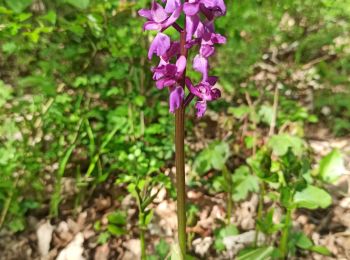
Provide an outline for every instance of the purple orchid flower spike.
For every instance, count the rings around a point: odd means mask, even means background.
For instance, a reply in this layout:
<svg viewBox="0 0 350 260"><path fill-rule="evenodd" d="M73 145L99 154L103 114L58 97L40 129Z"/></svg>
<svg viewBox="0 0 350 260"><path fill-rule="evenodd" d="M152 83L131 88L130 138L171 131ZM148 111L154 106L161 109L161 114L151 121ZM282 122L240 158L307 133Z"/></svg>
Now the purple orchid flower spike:
<svg viewBox="0 0 350 260"><path fill-rule="evenodd" d="M146 9L143 9L139 10L138 14L143 17L145 17L148 21L144 24L143 29L146 30L152 30L163 31L174 23L176 22L180 15L182 10L182 6L180 1L177 1L173 0L175 1L170 1L167 5L165 9L159 4L155 1L152 2L152 6L150 10ZM169 15L168 11L169 12L172 11Z"/></svg>
<svg viewBox="0 0 350 260"><path fill-rule="evenodd" d="M197 99L195 105L197 117L203 117L207 109L207 102L217 100L221 95L220 89L214 87L218 79L217 77L209 76L209 59L215 52L215 44L222 44L226 42L226 38L215 32L214 23L215 18L224 15L226 11L224 0L161 0L162 5L153 0L151 9L143 9L139 11L139 15L147 19L143 26L143 30L154 30L158 32L151 44L148 53L148 57L150 61L155 53L160 59L158 66L152 68L153 74L153 78L156 82L156 88L161 89L168 88L169 92L169 111L175 114L175 148L177 199L178 225L178 240L181 253L181 259L185 259L186 253L186 218L185 201L186 195L185 184L184 144L185 128L185 109L195 97ZM192 66L194 70L202 74L202 79L197 85L193 85L190 79L186 77L186 67L188 59L188 52L194 45L199 45L199 51L194 57ZM180 41L173 41L163 32L172 25L180 34ZM181 24L185 24L183 29L177 22L181 15L184 12L185 19ZM146 258L145 246L141 247L142 260ZM189 93L185 96L185 91ZM188 92L184 87L187 86Z"/></svg>
<svg viewBox="0 0 350 260"><path fill-rule="evenodd" d="M207 102L219 98L221 94L217 88L214 88L217 78L208 76L210 67L209 64L209 59L215 52L215 45L227 43L225 37L215 32L214 23L215 18L224 15L226 11L224 0L190 0L186 1L176 0L161 0L159 4L156 0L152 0L151 9L142 9L137 13L148 20L143 26L144 30L154 30L158 31L150 46L148 53L148 57L150 61L155 54L160 60L158 66L152 68L154 81L155 80L157 89L169 88L169 110L173 113L183 105L187 106L195 96L197 99L196 108L198 117L204 116L207 106ZM188 78L185 80L185 76L187 61L187 50L191 49L195 45L199 45L199 52L194 56L192 69L202 74L201 82L197 85L193 85ZM172 41L170 37L163 32L171 25L182 34L186 35L182 41ZM184 28L181 28L176 22L179 18L182 12L185 14ZM185 81L189 92L187 98L184 98L185 94Z"/></svg>

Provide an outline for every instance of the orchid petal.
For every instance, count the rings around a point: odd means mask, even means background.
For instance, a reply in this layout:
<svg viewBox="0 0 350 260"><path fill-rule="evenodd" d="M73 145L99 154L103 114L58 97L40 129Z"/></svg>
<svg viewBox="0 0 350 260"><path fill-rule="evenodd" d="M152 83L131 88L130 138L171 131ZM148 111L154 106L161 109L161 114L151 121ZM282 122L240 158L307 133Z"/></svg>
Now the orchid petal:
<svg viewBox="0 0 350 260"><path fill-rule="evenodd" d="M178 86L171 91L169 99L169 110L171 113L175 113L176 110L181 107L182 103L183 103L184 95L184 91L182 87Z"/></svg>
<svg viewBox="0 0 350 260"><path fill-rule="evenodd" d="M207 107L207 103L204 101L197 101L195 105L195 107L197 111L196 113L199 118L203 116L205 114Z"/></svg>
<svg viewBox="0 0 350 260"><path fill-rule="evenodd" d="M187 60L185 56L183 55L181 55L176 62L177 72L177 73L181 75L185 69L186 67Z"/></svg>
<svg viewBox="0 0 350 260"><path fill-rule="evenodd" d="M142 9L138 11L138 14L143 17L147 18L148 20L152 20L152 15L151 10L146 9Z"/></svg>
<svg viewBox="0 0 350 260"><path fill-rule="evenodd" d="M219 89L215 88L211 90L211 100L215 100L221 97L221 91Z"/></svg>
<svg viewBox="0 0 350 260"><path fill-rule="evenodd" d="M167 0L166 6L165 7L165 11L168 13L173 13L177 7L178 8L180 5L181 7L181 0Z"/></svg>
<svg viewBox="0 0 350 260"><path fill-rule="evenodd" d="M177 82L174 79L170 78L163 78L156 81L156 87L159 89L163 89L164 87L168 87L172 86Z"/></svg>
<svg viewBox="0 0 350 260"><path fill-rule="evenodd" d="M186 41L190 41L195 32L196 31L199 24L200 20L198 15L193 15L195 16L186 16Z"/></svg>
<svg viewBox="0 0 350 260"><path fill-rule="evenodd" d="M214 46L209 45L205 44L206 45L201 45L200 50L200 54L206 58L214 54L215 50Z"/></svg>
<svg viewBox="0 0 350 260"><path fill-rule="evenodd" d="M182 9L182 8L181 4L179 7L175 9L175 10L167 20L162 23L162 28L164 29L170 26L180 17Z"/></svg>
<svg viewBox="0 0 350 260"><path fill-rule="evenodd" d="M152 20L158 23L160 23L164 21L168 18L168 14L167 14L162 6L154 1L153 1L151 10L152 18L153 18Z"/></svg>
<svg viewBox="0 0 350 260"><path fill-rule="evenodd" d="M214 76L209 76L207 80L208 83L212 86L214 86L216 83L218 79L218 77Z"/></svg>
<svg viewBox="0 0 350 260"><path fill-rule="evenodd" d="M149 22L144 23L143 28L144 32L146 30L157 30L157 31L161 30L161 25L157 23L152 21L147 21Z"/></svg>
<svg viewBox="0 0 350 260"><path fill-rule="evenodd" d="M157 56L160 56L164 54L169 49L170 45L170 37L162 33L158 33L152 42L149 49L148 56L149 59L152 59L153 54L156 53Z"/></svg>
<svg viewBox="0 0 350 260"><path fill-rule="evenodd" d="M179 54L180 54L180 45L179 41L174 41L176 42L172 42L170 47L166 53L162 56L163 59L167 61L173 57Z"/></svg>
<svg viewBox="0 0 350 260"><path fill-rule="evenodd" d="M202 73L203 77L202 81L206 81L208 77L208 62L207 58L206 58L199 54L198 54L194 57L193 64L193 69L201 73Z"/></svg>
<svg viewBox="0 0 350 260"><path fill-rule="evenodd" d="M184 13L188 16L192 16L198 13L199 11L199 2L195 3L190 3L186 2L185 4L184 2L184 8L183 6Z"/></svg>
<svg viewBox="0 0 350 260"><path fill-rule="evenodd" d="M211 41L216 44L225 44L226 42L226 37L223 36L219 34L213 34L211 38Z"/></svg>

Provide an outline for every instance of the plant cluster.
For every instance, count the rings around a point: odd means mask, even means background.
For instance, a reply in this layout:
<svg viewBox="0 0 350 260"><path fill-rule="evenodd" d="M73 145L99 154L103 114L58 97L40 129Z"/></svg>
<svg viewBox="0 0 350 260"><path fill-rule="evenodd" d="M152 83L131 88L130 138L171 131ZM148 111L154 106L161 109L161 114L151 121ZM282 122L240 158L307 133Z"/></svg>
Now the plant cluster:
<svg viewBox="0 0 350 260"><path fill-rule="evenodd" d="M123 208L114 208L106 213L106 221L102 221L102 213L93 220L96 236L91 239L97 244L105 244L131 236L140 238L144 259L166 259L171 251L174 258L180 254L177 248L170 248L166 237L154 243L148 230L153 223L155 198L161 189L166 188L168 201L175 200L177 194L170 169L174 166L173 114L181 115L184 106L191 110L182 128L184 135L186 128L187 180L188 188L222 198L223 192L226 203L226 218L219 222L217 229L208 231L214 240L207 254L220 258L226 251L226 239L244 232L235 222L235 207L253 195L259 198L256 220L256 239L238 254L239 259L277 258L306 255L309 251L329 255L328 250L315 244L304 234L293 226L293 217L303 209L308 211L327 208L332 202L326 188L336 181L343 166L341 152L335 149L317 164L307 144L307 125L319 122L330 127L337 136L349 133L349 41L350 1L316 0L244 1L196 0L183 1L115 0L0 0L0 228L17 234L33 228L28 222L28 216L45 216L54 223L89 208L92 200L100 195L110 197L118 205L129 194L136 212L131 218ZM181 214L187 214L187 227L195 226L201 209L188 201ZM190 254L194 253L192 241L202 236L188 227L185 247ZM143 27L139 14L148 20ZM278 208L282 213L282 218L276 220ZM262 233L267 238L263 241L258 239ZM157 64L153 64L150 60L157 56ZM215 44L223 44L219 49L214 49ZM156 37L144 33L143 28ZM194 107L189 105L195 98Z"/></svg>

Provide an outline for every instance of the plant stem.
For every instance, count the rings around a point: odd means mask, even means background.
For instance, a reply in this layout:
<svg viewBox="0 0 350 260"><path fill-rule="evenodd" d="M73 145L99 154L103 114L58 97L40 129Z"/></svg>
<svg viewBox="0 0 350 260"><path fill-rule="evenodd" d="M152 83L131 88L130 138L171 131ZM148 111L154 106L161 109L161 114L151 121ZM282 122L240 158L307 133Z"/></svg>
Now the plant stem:
<svg viewBox="0 0 350 260"><path fill-rule="evenodd" d="M282 259L286 259L288 255L288 243L289 231L291 223L292 217L292 209L288 208L286 213L286 217L284 227L283 227L281 240L280 247L281 257Z"/></svg>
<svg viewBox="0 0 350 260"><path fill-rule="evenodd" d="M269 135L270 138L273 134L274 135L276 124L278 109L279 90L278 87L279 87L278 84L275 87L274 97L273 108L273 114L270 126Z"/></svg>
<svg viewBox="0 0 350 260"><path fill-rule="evenodd" d="M261 220L263 213L264 200L265 192L265 184L262 182L260 185L259 203L258 208L257 216L257 220ZM254 246L257 247L258 245L259 231L258 226L256 221L256 229L254 242Z"/></svg>
<svg viewBox="0 0 350 260"><path fill-rule="evenodd" d="M140 235L141 251L141 260L146 260L146 252L145 237L145 231L143 227L141 227L140 230Z"/></svg>
<svg viewBox="0 0 350 260"><path fill-rule="evenodd" d="M178 230L178 237L181 253L184 259L186 252L186 220L185 201L186 197L185 190L185 178L184 155L184 110L181 106L176 112L175 119L175 145L176 153L175 157L176 173L177 198L177 208Z"/></svg>
<svg viewBox="0 0 350 260"><path fill-rule="evenodd" d="M177 209L178 231L178 240L182 257L182 259L185 259L186 253L186 204L185 177L184 147L184 136L185 138L184 126L185 108L182 103L179 109L176 110L175 117L175 155L176 177L177 199ZM180 37L181 55L187 56L187 51L185 47L186 39L186 32L184 29L181 33ZM185 81L185 75L186 71L184 71L182 80L181 81L181 85L184 89Z"/></svg>
<svg viewBox="0 0 350 260"><path fill-rule="evenodd" d="M0 231L3 226L5 222L7 214L11 204L14 194L15 190L17 187L19 180L19 175L18 175L15 181L13 189L11 189L10 193L4 204L3 208L1 212L0 219Z"/></svg>
<svg viewBox="0 0 350 260"><path fill-rule="evenodd" d="M232 196L230 192L227 192L227 224L229 225L231 223L232 211L233 205Z"/></svg>
<svg viewBox="0 0 350 260"><path fill-rule="evenodd" d="M223 174L224 180L227 182L228 186L228 191L226 191L226 212L227 224L228 226L231 222L232 213L233 205L233 199L232 197L233 187L231 175L228 171L227 167L225 165L222 172L223 172Z"/></svg>

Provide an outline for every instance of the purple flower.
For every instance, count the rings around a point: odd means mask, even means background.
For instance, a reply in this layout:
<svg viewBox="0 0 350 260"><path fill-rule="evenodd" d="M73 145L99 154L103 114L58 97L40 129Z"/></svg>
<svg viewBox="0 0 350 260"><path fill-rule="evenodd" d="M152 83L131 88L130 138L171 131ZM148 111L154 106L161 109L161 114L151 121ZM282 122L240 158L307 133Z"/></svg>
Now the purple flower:
<svg viewBox="0 0 350 260"><path fill-rule="evenodd" d="M215 50L214 45L217 44L225 44L227 39L223 36L214 32L214 30L213 26L211 22L205 23L200 22L196 25L192 25L197 27L195 28L191 28L192 24L191 23L190 28L195 31L190 35L186 35L189 39L186 44L186 48L191 48L193 45L200 44L200 54L206 58L214 54ZM192 40L191 39L193 34L197 38Z"/></svg>
<svg viewBox="0 0 350 260"><path fill-rule="evenodd" d="M173 24L178 19L180 15L182 10L182 6L179 0L174 0L167 2L166 9L165 9L159 4L154 0L150 10L144 9L139 10L138 14L143 17L147 18L148 21L144 24L143 29L146 30L155 30L159 31L164 30ZM166 12L169 11L171 11L171 13Z"/></svg>
<svg viewBox="0 0 350 260"><path fill-rule="evenodd" d="M156 85L158 89L162 89L165 87L169 87L174 85L181 77L186 67L186 63L187 61L185 56L181 56L177 59L176 64L172 64L165 62L167 61L162 60L159 66L153 69L154 74L152 79L156 80Z"/></svg>
<svg viewBox="0 0 350 260"><path fill-rule="evenodd" d="M166 61L169 61L171 58L180 54L180 42L178 41L174 41L176 42L171 42L170 47L165 54L161 56L161 60L162 59Z"/></svg>
<svg viewBox="0 0 350 260"><path fill-rule="evenodd" d="M207 105L207 101L212 101L217 99L220 98L221 94L220 90L216 88L212 87L216 84L217 80L217 77L213 76L209 76L206 81L202 81L197 85L193 85L190 79L187 77L185 81L186 85L190 92L191 93L198 98L198 100L196 104L197 114L198 117L202 117L204 114L206 110Z"/></svg>
<svg viewBox="0 0 350 260"><path fill-rule="evenodd" d="M221 16L226 14L226 8L225 4L223 0L190 0L184 4L184 13L188 16L192 16L199 13L199 11L203 11L201 12L206 16L208 20L211 20L218 16Z"/></svg>
<svg viewBox="0 0 350 260"><path fill-rule="evenodd" d="M158 33L152 42L149 49L148 56L149 59L152 59L153 54L156 53L157 56L161 56L165 54L170 47L171 46L170 37L162 33Z"/></svg>

